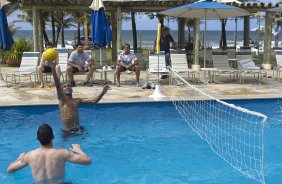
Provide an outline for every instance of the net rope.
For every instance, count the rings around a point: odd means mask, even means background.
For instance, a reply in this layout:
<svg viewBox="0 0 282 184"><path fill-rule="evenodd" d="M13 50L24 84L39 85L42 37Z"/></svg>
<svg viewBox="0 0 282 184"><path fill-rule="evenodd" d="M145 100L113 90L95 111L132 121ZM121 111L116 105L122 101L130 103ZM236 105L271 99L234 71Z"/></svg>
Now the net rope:
<svg viewBox="0 0 282 184"><path fill-rule="evenodd" d="M260 113L256 112L227 103L211 96L205 93L192 85L185 80L172 69L170 68L171 75L170 82L182 94L181 97L168 96L177 110L187 123L200 137L208 143L211 149L234 168L243 174L261 183L265 183L264 172L264 145L263 140L265 123L267 118L266 116Z"/></svg>

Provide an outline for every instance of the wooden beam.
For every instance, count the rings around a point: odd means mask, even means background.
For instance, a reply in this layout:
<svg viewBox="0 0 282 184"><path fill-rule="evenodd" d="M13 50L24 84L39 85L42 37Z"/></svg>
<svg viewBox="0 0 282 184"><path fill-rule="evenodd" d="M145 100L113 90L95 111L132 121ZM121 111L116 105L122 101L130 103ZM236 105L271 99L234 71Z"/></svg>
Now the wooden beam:
<svg viewBox="0 0 282 184"><path fill-rule="evenodd" d="M265 28L264 45L264 51L263 62L262 66L266 69L271 69L271 50L272 26L272 13L270 12L266 12L265 21Z"/></svg>
<svg viewBox="0 0 282 184"><path fill-rule="evenodd" d="M39 15L38 10L36 6L33 6L32 9L32 14L33 30L33 42L34 50L35 52L39 52L39 29L38 31L39 27L39 18L38 20Z"/></svg>

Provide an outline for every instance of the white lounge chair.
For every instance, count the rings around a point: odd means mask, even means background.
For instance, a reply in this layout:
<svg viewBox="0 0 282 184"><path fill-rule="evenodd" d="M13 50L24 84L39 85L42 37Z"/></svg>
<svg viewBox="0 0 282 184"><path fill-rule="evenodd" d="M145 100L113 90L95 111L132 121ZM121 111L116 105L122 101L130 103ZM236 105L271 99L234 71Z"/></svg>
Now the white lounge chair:
<svg viewBox="0 0 282 184"><path fill-rule="evenodd" d="M194 79L195 79L196 72L199 76L199 72L191 69L188 67L186 54L171 54L171 69L177 73L182 74L187 74L188 78L189 78L191 74L193 80Z"/></svg>
<svg viewBox="0 0 282 184"><path fill-rule="evenodd" d="M258 66L256 66L254 62L250 51L242 51L238 52L237 51L236 57L237 61L238 69L242 71L241 83L242 82L244 83L245 74L252 74L256 79L256 75L258 80L262 80L263 76L267 76L267 75L266 71L262 69Z"/></svg>
<svg viewBox="0 0 282 184"><path fill-rule="evenodd" d="M276 64L273 68L273 72L276 71L276 80L279 76L279 80L281 75L280 74L282 70L282 50L275 50L276 62Z"/></svg>
<svg viewBox="0 0 282 184"><path fill-rule="evenodd" d="M159 55L154 53L154 54L149 53L149 66L147 70L147 72L146 81L149 82L149 76L152 75L169 75L170 73L166 66L165 57L164 51L163 53L162 51Z"/></svg>
<svg viewBox="0 0 282 184"><path fill-rule="evenodd" d="M233 74L233 79L236 76L240 75L241 71L233 68L230 66L228 58L228 53L223 51L221 52L212 52L213 67L217 69L219 73L229 73L231 78Z"/></svg>
<svg viewBox="0 0 282 184"><path fill-rule="evenodd" d="M56 49L58 53L59 60L59 64L63 79L63 81L66 81L67 79L67 74L66 69L67 71L67 65L69 54L68 52L70 51L67 49ZM64 76L65 74L65 78Z"/></svg>
<svg viewBox="0 0 282 184"><path fill-rule="evenodd" d="M23 54L20 67L19 67L18 71L17 71L13 73L7 73L6 76L6 82L8 82L8 77L11 77L11 83L19 83L21 82L21 77L24 76L28 76L30 79L31 84L32 82L31 74L32 75L34 75L34 80L36 81L37 68L39 60L39 57L40 53L38 52L23 52ZM17 82L16 78L18 77L18 82Z"/></svg>

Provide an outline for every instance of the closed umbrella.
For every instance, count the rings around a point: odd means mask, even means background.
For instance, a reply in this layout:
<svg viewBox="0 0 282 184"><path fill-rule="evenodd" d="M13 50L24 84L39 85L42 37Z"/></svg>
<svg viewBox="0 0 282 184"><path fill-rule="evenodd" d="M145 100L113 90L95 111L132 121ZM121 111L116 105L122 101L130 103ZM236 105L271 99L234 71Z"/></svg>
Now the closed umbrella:
<svg viewBox="0 0 282 184"><path fill-rule="evenodd" d="M100 50L100 64L102 68L102 51L101 49L106 47L107 43L111 42L112 40L112 34L109 22L106 17L104 8L103 1L101 0L93 0L93 1L90 7L91 9L91 13L92 33L92 42L94 47L98 47ZM101 72L101 76L102 78L102 74Z"/></svg>
<svg viewBox="0 0 282 184"><path fill-rule="evenodd" d="M204 69L206 66L206 19L209 18L214 18L223 19L233 17L245 16L249 16L251 14L250 13L242 9L233 6L220 3L215 1L207 0L205 1L200 1L193 3L185 5L159 12L159 14L170 16L178 17L193 18L204 18L205 20L204 42Z"/></svg>
<svg viewBox="0 0 282 184"><path fill-rule="evenodd" d="M158 68L157 72L158 70L157 84L155 85L155 89L153 94L148 97L156 98L165 97L162 93L159 81L159 60L160 48L160 44L161 32L162 26L160 22L158 25L157 35L156 46L156 52L158 55Z"/></svg>
<svg viewBox="0 0 282 184"><path fill-rule="evenodd" d="M14 42L10 31L8 26L7 19L5 12L3 8L3 6L10 3L11 2L9 2L5 0L1 0L0 3L0 47L2 55L2 59L3 61L3 50L10 50ZM3 78L1 70L1 65L2 61L1 61L0 66L0 76L2 81L3 79Z"/></svg>

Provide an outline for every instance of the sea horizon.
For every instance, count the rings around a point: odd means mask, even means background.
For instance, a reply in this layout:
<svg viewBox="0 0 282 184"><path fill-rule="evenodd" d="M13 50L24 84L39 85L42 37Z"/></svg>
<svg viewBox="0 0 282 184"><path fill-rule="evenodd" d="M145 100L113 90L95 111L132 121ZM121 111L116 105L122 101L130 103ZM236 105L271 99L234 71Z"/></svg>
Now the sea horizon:
<svg viewBox="0 0 282 184"><path fill-rule="evenodd" d="M137 42L138 48L149 48L153 47L154 42L157 34L157 30L137 30ZM221 35L221 31L215 30L208 30L206 33L206 47L218 47L220 41ZM32 42L33 38L32 37L32 30L17 30L13 36L14 40L20 39L21 38L25 38ZM132 45L133 39L132 30L122 30L121 37L122 43L128 43ZM76 36L76 30L65 30L65 45L71 45L73 41ZM257 42L263 43L264 39L264 35L262 32L259 36L258 32L250 31L250 40ZM235 35L235 31L226 30L227 43L228 47L234 45ZM243 45L243 31L237 31L237 45ZM178 30L171 30L171 34L175 41L178 42ZM52 31L47 29L47 34L50 41L52 38ZM188 32L186 29L185 36L185 43L188 43ZM202 41L204 31L200 31L200 41L202 44ZM280 32L278 37L282 38L282 33ZM61 44L61 40L59 37L59 44ZM193 37L193 30L190 35ZM81 30L81 36L83 36L83 32ZM281 45L281 41L279 41L279 45ZM274 42L274 35L272 39Z"/></svg>

